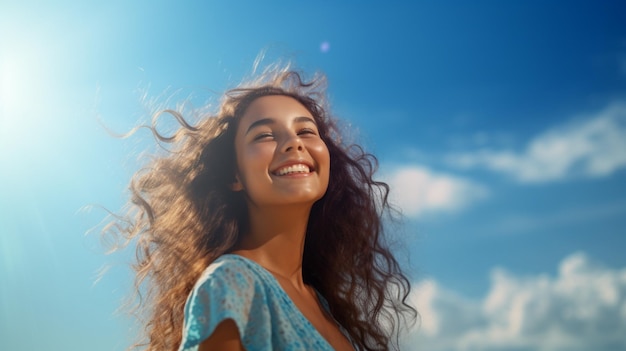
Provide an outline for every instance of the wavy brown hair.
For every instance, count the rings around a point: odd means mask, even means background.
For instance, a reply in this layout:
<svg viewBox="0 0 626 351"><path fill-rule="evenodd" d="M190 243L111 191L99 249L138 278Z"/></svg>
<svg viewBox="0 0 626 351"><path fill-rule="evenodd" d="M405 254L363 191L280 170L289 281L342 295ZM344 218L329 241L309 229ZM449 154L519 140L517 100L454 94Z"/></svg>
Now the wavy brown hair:
<svg viewBox="0 0 626 351"><path fill-rule="evenodd" d="M387 199L389 186L372 178L377 167L377 159L358 146L344 144L335 121L329 115L325 95L325 78L319 75L306 82L298 72L286 68L268 70L257 79L225 93L217 113L205 115L197 125L190 125L179 111L163 110L176 118L182 126L171 136L163 136L154 125L149 127L159 141L173 144L171 150L163 155L152 158L148 164L134 175L130 183L131 197L127 212L115 218L105 231L124 242L136 244L136 286L138 316L143 317L144 337L136 346L152 350L175 350L180 346L186 299L203 270L219 256L232 250L247 225L247 210L243 195L230 189L235 178L236 164L234 136L240 119L252 101L266 95L286 95L297 100L311 112L317 123L321 137L327 145L331 159L329 186L325 195L313 205L307 229L302 268L305 282L319 291L328 301L332 315L347 332L358 350L385 350L398 347L398 332L403 323L416 318L416 312L407 302L410 284L390 250L384 232L383 222L390 209Z"/></svg>

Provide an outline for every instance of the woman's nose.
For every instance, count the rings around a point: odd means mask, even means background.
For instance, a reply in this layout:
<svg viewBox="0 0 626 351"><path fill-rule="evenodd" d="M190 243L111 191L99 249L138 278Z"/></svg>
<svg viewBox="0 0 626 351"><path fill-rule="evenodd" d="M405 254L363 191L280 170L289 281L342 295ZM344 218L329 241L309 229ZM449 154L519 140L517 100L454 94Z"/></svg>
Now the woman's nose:
<svg viewBox="0 0 626 351"><path fill-rule="evenodd" d="M290 135L283 145L283 150L284 152L288 152L296 150L299 151L303 151L303 145L302 141L298 135Z"/></svg>

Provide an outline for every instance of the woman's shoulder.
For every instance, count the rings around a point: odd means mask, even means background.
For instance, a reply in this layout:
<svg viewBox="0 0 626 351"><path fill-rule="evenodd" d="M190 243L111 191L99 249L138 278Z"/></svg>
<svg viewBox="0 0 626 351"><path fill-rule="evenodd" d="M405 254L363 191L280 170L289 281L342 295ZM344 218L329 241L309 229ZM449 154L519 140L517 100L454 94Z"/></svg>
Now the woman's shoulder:
<svg viewBox="0 0 626 351"><path fill-rule="evenodd" d="M228 274L234 274L244 272L252 271L254 274L253 266L254 262L242 256L234 254L224 254L213 261L204 271L200 277Z"/></svg>
<svg viewBox="0 0 626 351"><path fill-rule="evenodd" d="M271 340L270 331L258 329L270 325L270 317L266 305L268 289L268 281L254 262L237 255L228 254L220 257L210 264L201 275L189 296L185 308L185 317L183 338L181 349L188 350L196 350L197 345L210 336L218 325L225 320L230 319L235 322L242 340L245 345L265 344ZM250 327L258 331L254 333L249 332Z"/></svg>
<svg viewBox="0 0 626 351"><path fill-rule="evenodd" d="M267 284L268 280L264 275L265 273L256 263L251 260L235 254L224 254L211 263L201 274L195 285L195 290L210 287L220 286L220 288L228 288L243 291Z"/></svg>

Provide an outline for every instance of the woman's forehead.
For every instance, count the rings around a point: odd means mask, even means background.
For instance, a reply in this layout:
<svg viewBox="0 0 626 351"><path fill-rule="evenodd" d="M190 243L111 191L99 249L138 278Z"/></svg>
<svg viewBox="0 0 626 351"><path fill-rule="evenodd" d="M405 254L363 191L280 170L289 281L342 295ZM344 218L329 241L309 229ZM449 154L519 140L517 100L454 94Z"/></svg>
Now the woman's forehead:
<svg viewBox="0 0 626 351"><path fill-rule="evenodd" d="M247 129L250 125L258 123L261 119L265 121L263 124L268 124L274 122L287 122L291 123L296 122L300 123L307 122L311 122L316 123L315 119L311 112L301 103L296 99L292 97L284 95L270 95L257 98L251 102L242 117L239 124L241 128Z"/></svg>

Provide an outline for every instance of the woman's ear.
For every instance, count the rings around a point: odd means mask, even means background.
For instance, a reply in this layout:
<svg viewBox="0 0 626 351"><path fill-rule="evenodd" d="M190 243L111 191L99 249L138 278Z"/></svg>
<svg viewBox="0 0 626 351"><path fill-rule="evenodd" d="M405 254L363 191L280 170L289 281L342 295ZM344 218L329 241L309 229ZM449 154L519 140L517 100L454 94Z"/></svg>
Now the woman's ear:
<svg viewBox="0 0 626 351"><path fill-rule="evenodd" d="M237 192L237 191L241 191L244 189L243 185L240 180L238 175L235 175L235 180L230 186L231 190Z"/></svg>

